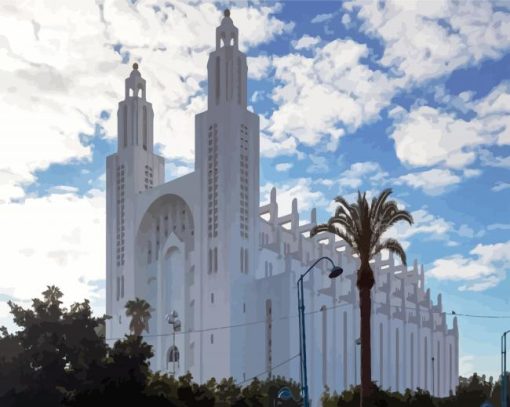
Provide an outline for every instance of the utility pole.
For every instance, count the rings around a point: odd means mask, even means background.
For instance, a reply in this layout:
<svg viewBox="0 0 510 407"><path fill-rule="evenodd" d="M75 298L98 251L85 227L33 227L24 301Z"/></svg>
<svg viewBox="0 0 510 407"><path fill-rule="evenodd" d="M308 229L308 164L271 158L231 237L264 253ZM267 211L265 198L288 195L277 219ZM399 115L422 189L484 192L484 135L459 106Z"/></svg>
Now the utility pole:
<svg viewBox="0 0 510 407"><path fill-rule="evenodd" d="M507 377L506 356L506 336L510 331L509 329L508 331L504 332L501 338L501 367L502 371L501 376L501 407L508 407L508 381Z"/></svg>

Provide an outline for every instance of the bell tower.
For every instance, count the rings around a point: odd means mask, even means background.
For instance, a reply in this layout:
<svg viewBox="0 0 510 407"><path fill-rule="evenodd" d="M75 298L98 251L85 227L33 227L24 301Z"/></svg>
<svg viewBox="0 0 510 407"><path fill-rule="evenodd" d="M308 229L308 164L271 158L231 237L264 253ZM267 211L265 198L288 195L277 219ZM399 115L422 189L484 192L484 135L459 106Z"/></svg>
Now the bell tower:
<svg viewBox="0 0 510 407"><path fill-rule="evenodd" d="M195 117L195 149L196 155L195 170L200 181L201 217L204 221L204 233L201 237L204 263L204 287L207 293L206 299L214 299L204 311L204 320L214 320L218 326L243 323L247 314L241 312L245 299L244 287L249 280L254 279L258 247L259 209L259 116L247 110L247 70L246 55L239 50L239 32L230 16L230 10L225 10L221 23L216 30L216 48L208 57L208 110ZM246 341L239 337L233 338L229 330L214 333L214 343L206 343L204 351L226 355L229 360L221 364L226 371L218 372L218 364L213 364L213 359L204 360L204 375L242 377L241 364L235 362L243 359L245 353L242 347Z"/></svg>
<svg viewBox="0 0 510 407"><path fill-rule="evenodd" d="M121 337L129 331L124 307L127 301L136 297L135 257L135 196L164 183L164 158L153 153L153 122L154 116L152 105L146 98L146 81L142 77L138 69L138 64L134 63L129 77L125 79L125 98L119 102L117 114L118 125L117 142L117 152L107 157L106 180L106 197L107 249L106 312L113 318L107 321L108 337Z"/></svg>

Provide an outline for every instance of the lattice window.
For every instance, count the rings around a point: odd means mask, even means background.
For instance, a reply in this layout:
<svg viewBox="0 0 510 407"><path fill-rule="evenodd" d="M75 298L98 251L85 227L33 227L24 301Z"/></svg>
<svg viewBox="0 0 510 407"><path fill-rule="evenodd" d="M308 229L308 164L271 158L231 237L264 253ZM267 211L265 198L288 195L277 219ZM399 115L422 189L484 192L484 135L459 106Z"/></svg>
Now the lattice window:
<svg viewBox="0 0 510 407"><path fill-rule="evenodd" d="M116 175L117 185L116 195L117 211L116 218L116 236L117 240L116 251L116 261L117 267L124 265L124 251L125 229L124 225L125 217L124 207L125 199L125 169L124 165L118 165L116 171Z"/></svg>
<svg viewBox="0 0 510 407"><path fill-rule="evenodd" d="M242 123L240 130L240 169L239 173L240 179L240 236L245 239L247 239L249 230L248 229L249 222L248 221L249 216L248 191L248 136L247 126Z"/></svg>
<svg viewBox="0 0 510 407"><path fill-rule="evenodd" d="M208 200L208 234L209 238L217 237L218 231L218 132L217 123L209 127L208 136L208 161L207 172L208 188L207 192Z"/></svg>

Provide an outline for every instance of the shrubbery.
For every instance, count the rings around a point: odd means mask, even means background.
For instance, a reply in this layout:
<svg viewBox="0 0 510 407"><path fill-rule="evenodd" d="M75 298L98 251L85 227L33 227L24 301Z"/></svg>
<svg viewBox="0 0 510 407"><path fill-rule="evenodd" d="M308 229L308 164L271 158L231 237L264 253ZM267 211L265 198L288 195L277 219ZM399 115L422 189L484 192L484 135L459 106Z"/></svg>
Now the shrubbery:
<svg viewBox="0 0 510 407"><path fill-rule="evenodd" d="M148 360L153 356L152 348L144 342L140 336L130 335L109 347L104 340L104 317L93 317L88 300L73 304L68 310L62 306L60 289L49 286L41 299L34 299L30 310L9 302L14 320L21 330L11 334L4 327L0 328L0 405L4 407L27 406L89 406L116 405L124 401L131 405L158 407L163 406L270 406L298 406L294 400L274 402L278 391L285 386L289 387L296 398L299 394L299 384L280 377L263 380L255 379L245 386L235 383L231 377L217 382L214 378L203 384L196 384L190 374L175 378L169 375L150 372ZM478 407L486 400L491 400L495 407L499 406L500 384L474 374L470 379L461 378L456 395L441 399L432 398L428 393L421 390L415 392L407 391L403 394L387 392L377 388L372 399L373 406L446 407ZM337 395L326 389L321 399L324 407L359 407L359 386Z"/></svg>

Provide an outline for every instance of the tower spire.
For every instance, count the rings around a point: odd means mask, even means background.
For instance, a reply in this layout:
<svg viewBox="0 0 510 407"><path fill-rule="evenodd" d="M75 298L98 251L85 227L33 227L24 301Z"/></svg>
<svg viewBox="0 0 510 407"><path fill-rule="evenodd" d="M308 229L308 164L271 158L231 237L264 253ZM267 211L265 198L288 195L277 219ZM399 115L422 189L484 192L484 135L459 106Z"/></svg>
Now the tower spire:
<svg viewBox="0 0 510 407"><path fill-rule="evenodd" d="M125 79L125 95L124 100L119 103L118 118L118 150L120 151L131 146L138 146L146 151L153 152L153 114L152 105L146 99L146 80L141 76L138 63L134 62L129 77Z"/></svg>
<svg viewBox="0 0 510 407"><path fill-rule="evenodd" d="M216 32L216 50L217 50L224 46L229 47L233 46L236 50L238 47L238 28L234 26L232 19L230 17L230 9L224 9L224 16L219 27L217 27Z"/></svg>
<svg viewBox="0 0 510 407"><path fill-rule="evenodd" d="M235 27L230 15L230 9L224 10L222 21L216 29L216 49L209 55L208 70L208 105L209 109L227 104L230 105L236 105L246 109L247 103L247 74L246 55L240 51L238 46L239 30Z"/></svg>

